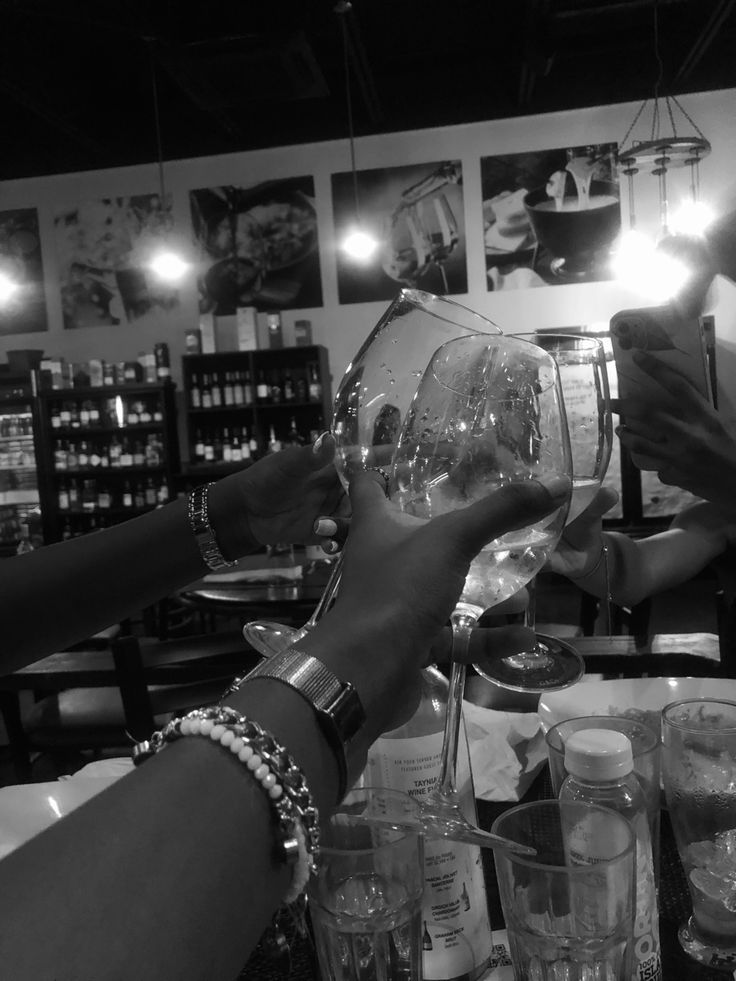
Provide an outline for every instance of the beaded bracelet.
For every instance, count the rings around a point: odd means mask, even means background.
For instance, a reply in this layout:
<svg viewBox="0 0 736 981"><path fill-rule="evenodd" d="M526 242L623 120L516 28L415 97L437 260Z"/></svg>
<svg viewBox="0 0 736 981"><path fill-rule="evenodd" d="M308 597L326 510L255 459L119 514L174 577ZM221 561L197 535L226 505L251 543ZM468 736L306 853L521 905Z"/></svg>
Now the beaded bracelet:
<svg viewBox="0 0 736 981"><path fill-rule="evenodd" d="M193 710L183 717L170 720L161 730L152 734L150 740L137 744L133 750L133 763L138 765L157 753L167 744L187 735L201 735L219 743L244 763L265 791L277 818L283 859L293 867L292 881L285 899L287 904L295 901L305 888L310 872L314 870L319 851L319 815L301 769L288 752L272 735L257 723L224 706Z"/></svg>

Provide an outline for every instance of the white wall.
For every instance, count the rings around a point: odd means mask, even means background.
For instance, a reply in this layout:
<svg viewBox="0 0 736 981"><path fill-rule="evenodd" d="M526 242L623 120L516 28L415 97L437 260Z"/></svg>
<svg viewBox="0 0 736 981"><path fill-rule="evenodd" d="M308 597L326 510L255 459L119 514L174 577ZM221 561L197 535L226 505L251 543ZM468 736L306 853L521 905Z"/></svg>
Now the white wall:
<svg viewBox="0 0 736 981"><path fill-rule="evenodd" d="M613 283L566 285L489 293L486 288L480 184L480 158L484 156L622 140L639 104L623 104L551 114L369 137L357 140L357 168L388 167L460 158L463 164L469 293L455 298L488 316L507 331L607 321L615 310L642 302ZM170 344L174 379L180 382L180 358L184 351L184 331L198 325L196 289L194 281L182 290L179 310L142 324L63 330L52 222L57 211L97 198L157 191L157 166L153 164L0 183L0 208L37 207L41 226L49 332L0 336L0 354L12 348L43 347L47 355L62 355L72 362L100 356L110 361L129 360L163 340ZM328 347L334 383L386 304L338 304L330 186L330 174L350 169L347 140L294 146L166 163L166 184L173 194L176 223L189 236L189 189L233 183L248 186L269 179L314 175L318 216L324 307L285 312L285 344L293 343L293 320L305 317L312 321L315 342ZM736 158L736 118L733 111L736 89L681 97L681 102L713 144L712 154L701 163L701 198L708 199L726 196L733 184L733 162ZM647 174L636 177L638 225L655 230L657 222L657 180ZM670 202L686 195L689 187L687 171L676 171L670 178Z"/></svg>

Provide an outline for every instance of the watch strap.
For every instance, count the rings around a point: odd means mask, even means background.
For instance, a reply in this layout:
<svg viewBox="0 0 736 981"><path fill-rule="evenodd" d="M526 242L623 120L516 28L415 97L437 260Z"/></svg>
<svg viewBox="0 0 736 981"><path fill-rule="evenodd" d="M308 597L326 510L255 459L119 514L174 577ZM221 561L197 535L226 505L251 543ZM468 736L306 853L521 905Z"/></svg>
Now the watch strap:
<svg viewBox="0 0 736 981"><path fill-rule="evenodd" d="M339 796L341 800L347 791L348 766L346 748L365 722L365 713L357 692L351 683L342 681L318 658L292 648L263 661L244 678L243 682L261 678L268 678L282 682L298 692L316 711L320 725L331 747L335 750L339 768Z"/></svg>
<svg viewBox="0 0 736 981"><path fill-rule="evenodd" d="M191 528L203 559L210 570L215 571L236 564L225 559L221 551L209 520L208 505L209 490L213 483L210 483L196 488L189 493L188 500L188 516Z"/></svg>

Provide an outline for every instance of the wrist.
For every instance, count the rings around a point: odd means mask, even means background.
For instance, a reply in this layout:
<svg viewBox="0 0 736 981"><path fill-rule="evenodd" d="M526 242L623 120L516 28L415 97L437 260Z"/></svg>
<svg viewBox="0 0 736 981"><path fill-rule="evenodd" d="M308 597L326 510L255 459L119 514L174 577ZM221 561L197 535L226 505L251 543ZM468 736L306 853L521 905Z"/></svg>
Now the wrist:
<svg viewBox="0 0 736 981"><path fill-rule="evenodd" d="M230 562L261 547L251 533L247 510L247 506L241 485L242 479L240 474L218 480L209 489L209 519L223 555Z"/></svg>

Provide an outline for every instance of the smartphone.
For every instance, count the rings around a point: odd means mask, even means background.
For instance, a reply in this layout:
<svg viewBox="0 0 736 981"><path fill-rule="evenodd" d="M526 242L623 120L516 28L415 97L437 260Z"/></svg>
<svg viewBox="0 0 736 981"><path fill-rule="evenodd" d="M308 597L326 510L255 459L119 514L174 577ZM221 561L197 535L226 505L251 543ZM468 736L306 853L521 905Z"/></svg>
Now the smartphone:
<svg viewBox="0 0 736 981"><path fill-rule="evenodd" d="M670 305L619 311L610 320L611 339L618 380L618 397L625 403L627 398L636 398L656 405L662 394L660 386L635 364L632 355L637 350L650 352L687 378L708 401L713 405L713 393L705 332L701 320L696 316L686 316ZM657 466L651 459L632 455L633 463L641 470L657 470Z"/></svg>

